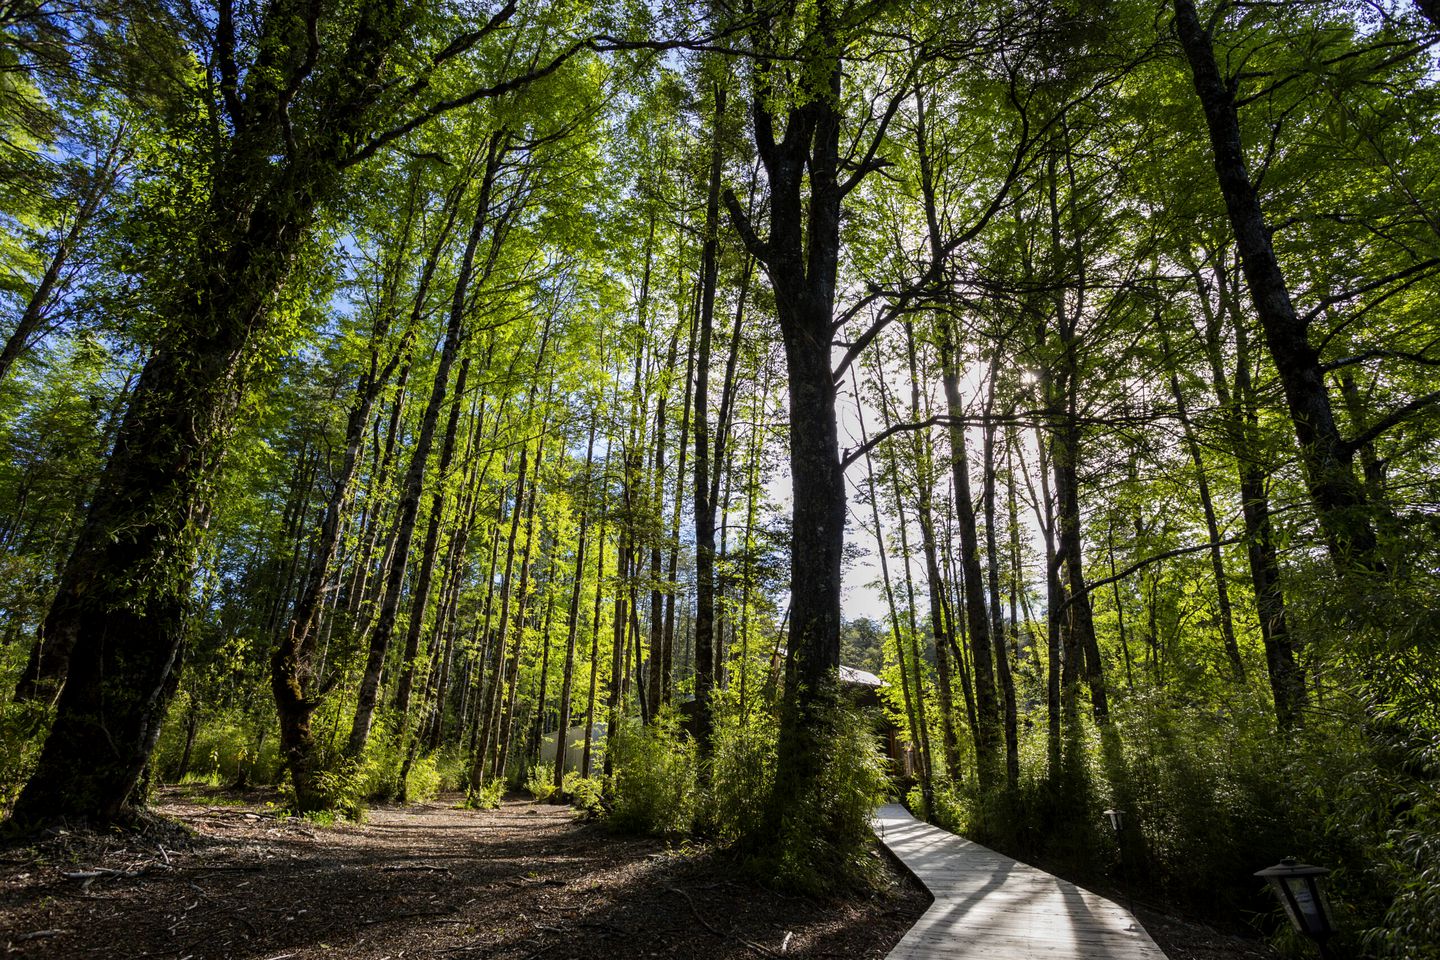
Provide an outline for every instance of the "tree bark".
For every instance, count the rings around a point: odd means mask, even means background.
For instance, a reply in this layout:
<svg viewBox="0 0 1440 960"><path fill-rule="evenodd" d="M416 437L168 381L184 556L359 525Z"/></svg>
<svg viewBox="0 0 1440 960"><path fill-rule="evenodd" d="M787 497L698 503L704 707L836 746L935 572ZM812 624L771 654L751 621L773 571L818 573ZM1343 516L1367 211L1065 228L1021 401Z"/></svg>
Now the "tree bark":
<svg viewBox="0 0 1440 960"><path fill-rule="evenodd" d="M396 521L396 537L378 618L370 637L368 654L346 752L353 759L364 753L378 700L382 674L403 591L411 541L414 534L427 465L440 413L449 387L450 371L460 351L468 304L469 285L474 273L475 257L489 218L491 194L502 154L503 133L491 134L474 217L456 279L445 336L429 397L401 489Z"/></svg>
<svg viewBox="0 0 1440 960"><path fill-rule="evenodd" d="M571 712L572 686L580 603L584 580L584 570L590 507L590 476L593 458L597 416L591 418L583 478L581 513L577 537L575 572L567 619L567 636L558 706L558 723L556 737L556 756L553 782L557 793L562 792L564 783L564 765Z"/></svg>
<svg viewBox="0 0 1440 960"><path fill-rule="evenodd" d="M916 485L917 510L926 569L932 640L935 653L941 720L942 747L946 766L946 776L954 784L962 779L958 740L955 728L951 666L948 647L952 640L945 615L944 578L938 560L932 505L933 459L928 431L915 431L912 435L913 474ZM912 422L920 422L924 416L920 403L920 374L912 324L906 323L904 327L911 382L910 414ZM895 472L897 504L900 496L899 477Z"/></svg>
<svg viewBox="0 0 1440 960"><path fill-rule="evenodd" d="M784 137L776 141L766 63L757 64L751 107L755 142L770 185L769 236L762 242L732 192L724 198L732 220L751 254L765 265L775 298L788 371L790 464L793 490L790 636L787 651L775 785L758 838L780 836L820 779L821 741L826 734L828 709L835 701L839 659L841 567L846 516L846 496L836 420L836 391L831 355L840 236L840 215L846 190L856 182L841 183L840 110L842 87L839 28L829 4L821 3L806 42L814 45L813 77L824 78L788 109Z"/></svg>
<svg viewBox="0 0 1440 960"><path fill-rule="evenodd" d="M1240 256L1244 277L1282 387L1299 446L1307 484L1331 558L1341 571L1381 571L1385 570L1364 489L1355 474L1352 448L1340 437L1318 352L1309 339L1308 321L1296 313L1285 277L1276 256L1258 191L1246 166L1234 81L1222 75L1214 55L1213 40L1200 21L1193 0L1174 0L1176 31L1190 65L1195 89L1206 119L1216 173Z"/></svg>
<svg viewBox="0 0 1440 960"><path fill-rule="evenodd" d="M1278 726L1285 730L1302 722L1306 696L1304 674L1296 659L1296 643L1289 630L1277 548L1274 539L1266 481L1266 465L1258 459L1263 446L1258 430L1258 414L1250 372L1249 341L1231 289L1229 273L1217 259L1215 269L1221 308L1211 309L1198 273L1195 277L1205 314L1207 355L1210 361L1212 386L1223 414L1221 422L1237 470L1246 540L1246 550ZM1226 372L1222 337L1223 317L1231 317L1235 343L1235 371L1233 388Z"/></svg>
<svg viewBox="0 0 1440 960"><path fill-rule="evenodd" d="M291 617L271 658L271 684L279 719L281 754L289 768L298 812L318 811L326 802L315 781L314 742L310 722L323 697L313 663L315 632L326 586L340 541L344 516L348 509L373 406L408 349L409 336L424 307L429 283L454 217L454 206L422 272L405 340L382 366L380 352L391 327L398 285L415 212L413 193L410 210L371 331L371 349L368 368L360 377L348 417L341 465L321 522L303 586Z"/></svg>
<svg viewBox="0 0 1440 960"><path fill-rule="evenodd" d="M1163 319L1157 316L1157 327L1160 331L1169 371L1169 381L1188 452L1196 472L1197 493L1205 519L1210 546L1209 556L1215 581L1219 623L1225 652L1234 680L1243 681L1245 677L1244 664L1239 649L1234 628L1233 615L1222 550L1220 531L1203 457L1180 382L1175 360L1170 352L1170 339L1164 328Z"/></svg>
<svg viewBox="0 0 1440 960"><path fill-rule="evenodd" d="M697 605L694 625L695 659L696 738L702 757L710 753L713 728L711 697L714 684L715 552L715 514L710 473L709 398L710 355L718 271L717 259L722 162L722 141L727 91L723 82L714 86L714 113L701 268L701 294L697 328L693 422L695 444L694 473L694 507Z"/></svg>
<svg viewBox="0 0 1440 960"><path fill-rule="evenodd" d="M985 600L985 586L980 559L978 529L970 481L964 422L964 406L959 391L960 373L951 319L942 317L939 348L943 382L949 416L950 460L955 496L955 510L960 542L960 560L969 649L973 665L977 723L974 733L978 773L984 786L993 785L998 769L1001 728L1001 707L996 689L991 626Z"/></svg>
<svg viewBox="0 0 1440 960"><path fill-rule="evenodd" d="M347 58L312 79L327 135L294 148L300 155L286 156L282 92L312 69L303 62L305 18L297 3L283 2L265 18L261 45L283 49L269 70L248 72L241 92L246 111L214 163L208 204L169 306L174 323L141 374L45 620L44 637L70 654L56 716L32 776L12 808L11 820L26 826L68 817L110 822L122 816L149 757L174 690L192 577L206 504L257 345L270 335L273 298L287 281L319 205L339 190L343 146L364 134L373 87L401 27L390 2L363 5L353 24Z"/></svg>

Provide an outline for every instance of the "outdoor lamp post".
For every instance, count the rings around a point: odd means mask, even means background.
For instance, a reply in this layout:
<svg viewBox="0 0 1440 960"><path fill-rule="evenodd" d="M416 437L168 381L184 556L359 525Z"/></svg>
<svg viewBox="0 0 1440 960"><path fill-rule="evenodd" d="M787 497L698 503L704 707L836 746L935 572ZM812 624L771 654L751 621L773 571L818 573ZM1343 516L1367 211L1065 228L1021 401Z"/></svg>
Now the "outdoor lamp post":
<svg viewBox="0 0 1440 960"><path fill-rule="evenodd" d="M1279 864L1256 872L1255 876L1265 878L1276 893L1297 931L1316 942L1322 957L1331 960L1335 956L1328 947L1328 939L1336 932L1323 881L1332 872L1326 868L1298 863L1294 858L1284 858Z"/></svg>
<svg viewBox="0 0 1440 960"><path fill-rule="evenodd" d="M1118 809L1106 809L1104 813L1115 836L1119 858L1119 865L1123 881L1127 907L1133 915L1134 909L1130 889L1129 879L1124 857L1124 847L1121 836L1124 825L1124 818L1123 811Z"/></svg>

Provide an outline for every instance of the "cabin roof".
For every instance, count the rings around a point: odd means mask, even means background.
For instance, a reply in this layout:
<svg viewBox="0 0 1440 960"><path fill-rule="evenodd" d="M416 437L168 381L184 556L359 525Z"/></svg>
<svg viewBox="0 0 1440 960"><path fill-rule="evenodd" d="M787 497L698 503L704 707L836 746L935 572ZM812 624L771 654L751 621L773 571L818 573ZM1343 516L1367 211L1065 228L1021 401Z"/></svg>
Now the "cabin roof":
<svg viewBox="0 0 1440 960"><path fill-rule="evenodd" d="M841 664L839 668L839 678L842 683L878 688L885 686L884 681L874 674L857 668Z"/></svg>

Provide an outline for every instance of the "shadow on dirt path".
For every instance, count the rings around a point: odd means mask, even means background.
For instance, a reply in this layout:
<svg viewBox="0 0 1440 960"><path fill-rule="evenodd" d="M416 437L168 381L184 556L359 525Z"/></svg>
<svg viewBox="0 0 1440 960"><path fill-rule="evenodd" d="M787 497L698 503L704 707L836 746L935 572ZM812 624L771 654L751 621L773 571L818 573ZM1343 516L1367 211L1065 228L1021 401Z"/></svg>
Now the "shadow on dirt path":
<svg viewBox="0 0 1440 960"><path fill-rule="evenodd" d="M707 851L672 850L660 841L617 836L561 807L511 799L492 812L456 809L457 796L406 807L372 807L366 823L324 827L277 815L252 797L241 806L230 796L186 788L166 788L155 809L196 831L188 840L178 829L161 836L58 837L36 847L0 852L0 944L11 958L160 957L178 960L306 960L316 958L474 957L502 960L762 957L882 958L925 908L929 898L908 879L894 875L887 893L836 903L779 895L737 874L721 857Z"/></svg>

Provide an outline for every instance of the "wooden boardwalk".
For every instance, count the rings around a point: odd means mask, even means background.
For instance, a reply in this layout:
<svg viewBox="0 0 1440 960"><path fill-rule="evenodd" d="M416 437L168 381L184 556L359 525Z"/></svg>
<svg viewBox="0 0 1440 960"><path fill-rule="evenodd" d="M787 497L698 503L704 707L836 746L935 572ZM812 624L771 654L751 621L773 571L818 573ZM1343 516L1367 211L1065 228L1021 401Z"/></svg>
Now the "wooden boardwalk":
<svg viewBox="0 0 1440 960"><path fill-rule="evenodd" d="M934 896L933 904L887 957L891 960L1161 960L1166 956L1129 912L1110 901L1049 874L933 826L919 822L900 805L881 806L874 820L875 833Z"/></svg>

